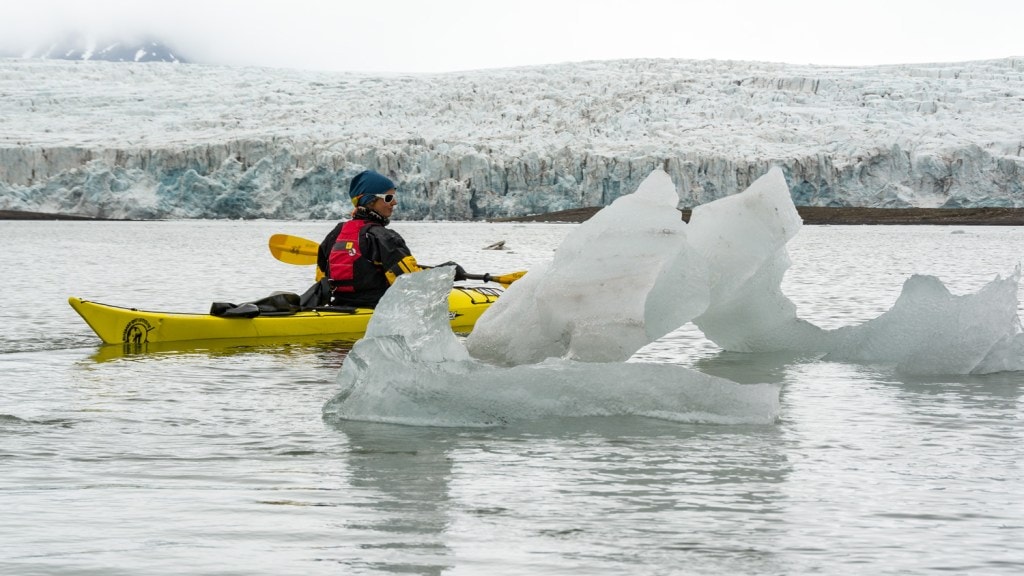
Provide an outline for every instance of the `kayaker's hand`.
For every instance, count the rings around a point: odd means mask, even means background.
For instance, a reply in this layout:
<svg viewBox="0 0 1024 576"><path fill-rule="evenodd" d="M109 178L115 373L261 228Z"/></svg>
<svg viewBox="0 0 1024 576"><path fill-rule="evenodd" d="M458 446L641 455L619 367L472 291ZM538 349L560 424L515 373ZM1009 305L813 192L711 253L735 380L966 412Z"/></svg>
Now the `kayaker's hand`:
<svg viewBox="0 0 1024 576"><path fill-rule="evenodd" d="M457 281L466 280L467 278L465 270L459 265L453 261L449 261L439 265L440 266L454 266L455 270L454 280Z"/></svg>

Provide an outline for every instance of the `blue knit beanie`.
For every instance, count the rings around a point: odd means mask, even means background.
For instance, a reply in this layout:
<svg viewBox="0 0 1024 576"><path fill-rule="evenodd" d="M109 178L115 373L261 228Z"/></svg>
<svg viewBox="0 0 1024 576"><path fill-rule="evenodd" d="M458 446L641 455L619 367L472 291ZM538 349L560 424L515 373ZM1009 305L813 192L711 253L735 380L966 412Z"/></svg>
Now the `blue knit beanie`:
<svg viewBox="0 0 1024 576"><path fill-rule="evenodd" d="M366 205L371 203L376 199L375 194L384 194L391 190L396 188L395 184L388 178L372 170L366 170L356 175L351 182L349 193L351 199L354 206Z"/></svg>

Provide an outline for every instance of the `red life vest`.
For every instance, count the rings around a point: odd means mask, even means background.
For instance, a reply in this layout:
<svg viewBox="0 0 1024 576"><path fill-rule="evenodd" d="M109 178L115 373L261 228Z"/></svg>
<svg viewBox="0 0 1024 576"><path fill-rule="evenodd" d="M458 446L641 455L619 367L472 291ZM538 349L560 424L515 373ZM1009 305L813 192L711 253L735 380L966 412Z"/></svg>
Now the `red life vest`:
<svg viewBox="0 0 1024 576"><path fill-rule="evenodd" d="M367 259L363 258L360 247L360 240L367 227L380 224L362 219L351 219L343 225L329 255L329 276L335 292L350 293L363 290L386 289L388 284L382 270Z"/></svg>

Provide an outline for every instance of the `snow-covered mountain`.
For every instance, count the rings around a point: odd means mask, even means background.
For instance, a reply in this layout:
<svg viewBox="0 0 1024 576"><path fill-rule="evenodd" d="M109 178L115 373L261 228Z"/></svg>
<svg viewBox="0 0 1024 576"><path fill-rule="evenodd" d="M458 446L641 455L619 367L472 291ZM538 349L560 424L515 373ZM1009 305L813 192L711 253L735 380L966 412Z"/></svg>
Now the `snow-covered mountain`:
<svg viewBox="0 0 1024 576"><path fill-rule="evenodd" d="M380 170L400 183L400 217L414 219L467 219L518 215L605 204L634 189L656 166L666 169L678 188L681 207L690 207L742 190L775 164L782 168L797 205L896 207L1024 206L1024 58L975 62L845 68L728 61L644 60L608 61L430 75L378 75L161 64L0 60L0 208L129 218L335 218L350 211L346 192L349 179L364 167Z"/></svg>
<svg viewBox="0 0 1024 576"><path fill-rule="evenodd" d="M122 62L168 62L187 63L188 61L161 40L154 38L99 38L95 35L82 33L67 33L61 37L41 44L18 55L24 58L51 60L84 60Z"/></svg>

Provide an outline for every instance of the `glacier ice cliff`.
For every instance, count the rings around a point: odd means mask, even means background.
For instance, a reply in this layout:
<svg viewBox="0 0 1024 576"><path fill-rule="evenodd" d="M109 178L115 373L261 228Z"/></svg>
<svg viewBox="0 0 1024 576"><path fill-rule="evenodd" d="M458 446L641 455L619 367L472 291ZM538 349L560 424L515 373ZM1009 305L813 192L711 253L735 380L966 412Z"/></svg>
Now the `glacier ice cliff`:
<svg viewBox="0 0 1024 576"><path fill-rule="evenodd" d="M664 170L676 185L680 207L693 207L744 189L773 166L781 167L795 205L885 207L1024 207L1024 59L846 68L729 61L625 60L427 75L378 75L164 64L0 60L0 208L118 218L339 218L351 209L344 192L351 177L365 167L395 178L401 188L399 218L459 220L514 216L606 204L637 188L653 169Z"/></svg>

